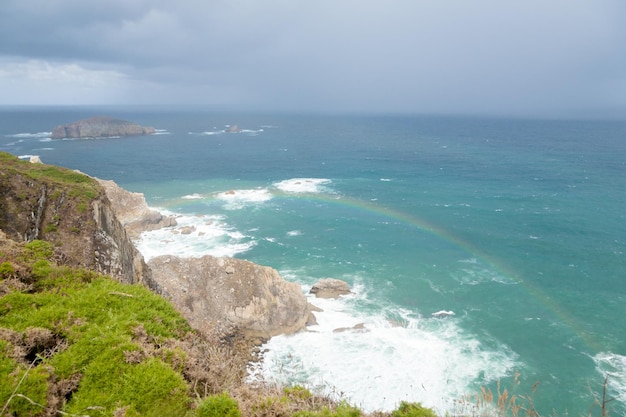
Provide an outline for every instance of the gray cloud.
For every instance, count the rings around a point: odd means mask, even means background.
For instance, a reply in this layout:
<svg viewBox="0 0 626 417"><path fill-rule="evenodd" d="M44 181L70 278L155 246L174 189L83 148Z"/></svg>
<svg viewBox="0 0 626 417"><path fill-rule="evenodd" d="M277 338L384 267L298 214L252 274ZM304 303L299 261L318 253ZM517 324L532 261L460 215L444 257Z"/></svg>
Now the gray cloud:
<svg viewBox="0 0 626 417"><path fill-rule="evenodd" d="M73 103L185 103L263 109L354 111L391 111L461 113L564 114L607 108L626 109L626 65L623 52L625 11L620 0L570 0L507 2L493 0L457 1L398 0L286 1L219 0L208 2L200 0L115 0L99 1L69 0L4 0L0 5L0 88L5 90L0 103L9 104L35 101ZM74 94L60 96L61 88Z"/></svg>

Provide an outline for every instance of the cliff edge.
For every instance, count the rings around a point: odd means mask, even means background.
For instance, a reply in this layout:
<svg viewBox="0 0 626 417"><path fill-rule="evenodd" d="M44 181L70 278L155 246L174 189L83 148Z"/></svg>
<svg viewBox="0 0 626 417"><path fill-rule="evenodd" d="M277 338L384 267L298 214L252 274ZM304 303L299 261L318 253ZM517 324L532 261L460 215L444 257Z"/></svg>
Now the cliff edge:
<svg viewBox="0 0 626 417"><path fill-rule="evenodd" d="M110 276L123 283L141 283L158 292L159 288L151 279L150 271L116 216L110 201L102 188L94 179L75 171L39 163L35 164L23 161L6 153L0 153L0 227L10 239L20 242L30 242L34 240L50 241L55 246L55 257L58 263L72 267L87 268Z"/></svg>
<svg viewBox="0 0 626 417"><path fill-rule="evenodd" d="M146 127L127 121L105 116L97 116L91 118L57 126L53 129L51 139L78 138L103 137L131 136L135 136L153 134L157 131L152 127Z"/></svg>
<svg viewBox="0 0 626 417"><path fill-rule="evenodd" d="M285 333L291 333L304 329L311 314L305 296L298 285L286 281L273 269L242 260L206 256L200 259L168 257L156 258L147 264L132 242L131 236L139 236L142 230L174 226L176 220L149 209L142 194L129 192L117 186L114 182L98 180L72 170L38 163L34 164L0 152L0 228L8 238L18 242L44 240L54 244L55 260L58 264L89 269L108 275L121 282L131 284L139 283L164 296L178 309L194 328L204 333L217 329L225 336L234 335L262 339Z"/></svg>

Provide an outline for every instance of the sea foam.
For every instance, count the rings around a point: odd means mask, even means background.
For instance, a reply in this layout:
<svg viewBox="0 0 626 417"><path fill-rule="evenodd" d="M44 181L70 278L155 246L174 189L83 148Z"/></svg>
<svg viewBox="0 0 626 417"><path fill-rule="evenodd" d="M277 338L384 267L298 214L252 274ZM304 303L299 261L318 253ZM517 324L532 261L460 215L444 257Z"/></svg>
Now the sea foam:
<svg viewBox="0 0 626 417"><path fill-rule="evenodd" d="M225 192L217 193L216 198L224 202L224 208L231 210L241 209L251 203L255 204L262 203L270 200L274 197L268 189L261 188L257 189L230 190Z"/></svg>
<svg viewBox="0 0 626 417"><path fill-rule="evenodd" d="M333 182L329 179L323 178L294 178L274 183L274 187L286 193L318 193L331 191L327 186Z"/></svg>
<svg viewBox="0 0 626 417"><path fill-rule="evenodd" d="M620 403L623 412L626 412L626 356L610 352L602 352L595 355L593 359L596 365L596 369L604 378L604 376L608 377L608 386L609 396L613 398Z"/></svg>
<svg viewBox="0 0 626 417"><path fill-rule="evenodd" d="M201 215L196 216L190 215L177 215L165 210L159 209L164 215L176 215L177 226L169 227L151 231L143 232L136 242L136 246L147 261L161 255L173 255L181 257L200 257L205 255L220 256L233 256L247 251L255 245L255 241L228 225L221 216Z"/></svg>
<svg viewBox="0 0 626 417"><path fill-rule="evenodd" d="M337 300L309 298L310 302L321 308L323 312L315 313L318 324L296 335L274 337L264 346L265 352L258 368L252 370L252 376L285 385L302 384L317 392L347 400L369 412L377 410L388 411L397 407L401 401L420 402L443 413L454 407L451 399L460 399L480 385L495 381L511 373L517 364L515 354L506 347L488 348L482 345L477 338L462 329L457 318L452 317L438 318L422 317L411 311L393 305L375 309L363 286L353 287L353 294Z"/></svg>
<svg viewBox="0 0 626 417"><path fill-rule="evenodd" d="M48 138L51 136L52 132L39 132L35 133L21 133L6 135L4 136L9 137L26 139L35 138Z"/></svg>

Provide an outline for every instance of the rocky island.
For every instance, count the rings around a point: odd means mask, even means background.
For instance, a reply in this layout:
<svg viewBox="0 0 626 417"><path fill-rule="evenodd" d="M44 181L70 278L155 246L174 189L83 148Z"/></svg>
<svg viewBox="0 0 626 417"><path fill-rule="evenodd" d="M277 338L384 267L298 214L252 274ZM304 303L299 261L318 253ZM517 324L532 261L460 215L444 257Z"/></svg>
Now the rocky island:
<svg viewBox="0 0 626 417"><path fill-rule="evenodd" d="M94 117L55 127L51 134L51 139L80 138L107 137L130 136L136 136L153 134L157 131L152 127L142 126L132 122L105 116Z"/></svg>

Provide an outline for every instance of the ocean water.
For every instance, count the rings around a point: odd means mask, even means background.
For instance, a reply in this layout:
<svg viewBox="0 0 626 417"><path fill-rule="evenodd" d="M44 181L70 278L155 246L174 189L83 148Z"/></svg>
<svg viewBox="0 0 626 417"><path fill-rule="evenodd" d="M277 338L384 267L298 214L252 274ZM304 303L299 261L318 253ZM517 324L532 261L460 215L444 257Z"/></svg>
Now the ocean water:
<svg viewBox="0 0 626 417"><path fill-rule="evenodd" d="M20 156L39 155L44 162L73 168L101 178L112 179L129 190L144 193L150 206L179 215L179 227L195 227L190 235L167 229L144 233L136 244L147 259L160 254L232 256L271 266L286 279L301 284L304 293L320 278L331 277L348 281L354 292L338 300L309 299L324 311L317 314L318 324L299 334L270 339L262 364L253 374L271 381L303 384L328 394L343 397L367 410L391 410L402 400L419 401L442 412L458 409L458 400L485 387L529 395L542 414L587 414L607 375L613 415L626 414L626 121L535 120L383 115L292 115L119 108L5 108L0 110L0 150ZM57 125L102 113L158 128L157 136L74 140L50 140L50 131ZM238 124L241 133L224 133L229 124Z"/></svg>

